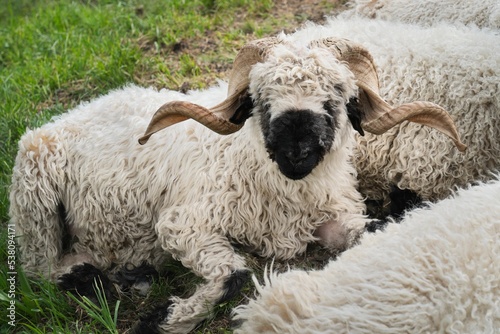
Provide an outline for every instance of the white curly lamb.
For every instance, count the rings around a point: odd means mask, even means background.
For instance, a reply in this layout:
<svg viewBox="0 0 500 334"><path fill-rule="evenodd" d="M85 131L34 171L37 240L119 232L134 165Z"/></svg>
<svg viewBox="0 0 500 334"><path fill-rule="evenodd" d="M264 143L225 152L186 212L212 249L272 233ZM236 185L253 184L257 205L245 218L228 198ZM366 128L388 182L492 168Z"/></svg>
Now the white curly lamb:
<svg viewBox="0 0 500 334"><path fill-rule="evenodd" d="M497 333L500 328L500 194L500 179L459 191L450 198L407 213L400 224L390 224L384 232L363 235L359 245L348 250L322 270L312 271L291 270L285 273L265 275L263 287L254 278L259 296L245 305L236 308L234 318L240 325L235 334L306 333L386 333Z"/></svg>
<svg viewBox="0 0 500 334"><path fill-rule="evenodd" d="M354 137L353 128L380 133L405 120L413 120L435 127L451 137L460 150L464 148L446 111L431 102L411 102L394 109L378 95L378 82L372 58L366 49L345 39L321 39L304 43L294 43L285 35L249 43L236 57L226 99L214 107L206 108L225 98L225 86L187 95L130 86L79 106L38 129L29 131L22 137L13 173L10 214L18 232L24 270L50 276L66 287L92 265L101 270L148 262L158 268L169 255L206 280L188 299L170 298L170 304L139 324L135 331L188 332L206 317L213 305L232 297L242 287L247 271L244 259L234 251L231 242L243 244L262 256L288 259L304 251L308 243L317 240L334 251L343 250L354 243L369 220L365 217L363 200L356 188L356 172L350 161ZM191 120L168 128L151 137L153 133L188 118L194 118L205 126ZM207 128L230 136L220 136Z"/></svg>

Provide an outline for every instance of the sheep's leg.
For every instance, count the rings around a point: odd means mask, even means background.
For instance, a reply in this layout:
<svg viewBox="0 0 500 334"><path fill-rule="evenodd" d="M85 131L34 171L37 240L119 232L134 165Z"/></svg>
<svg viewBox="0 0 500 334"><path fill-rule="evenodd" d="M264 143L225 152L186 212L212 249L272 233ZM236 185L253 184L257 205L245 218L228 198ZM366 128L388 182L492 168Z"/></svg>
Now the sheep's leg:
<svg viewBox="0 0 500 334"><path fill-rule="evenodd" d="M390 199L390 208L388 214L394 219L387 219L387 217L380 219L375 219L367 223L365 229L368 232L374 232L385 229L387 225L391 222L398 222L404 215L407 210L422 206L422 199L414 191L407 189L401 189L393 185L391 187L391 191L389 195Z"/></svg>
<svg viewBox="0 0 500 334"><path fill-rule="evenodd" d="M11 221L15 226L16 232L19 237L19 248L23 267L28 274L41 273L46 277L56 278L56 267L61 259L63 251L64 223L61 218L61 205L60 198L64 182L66 161L63 145L58 141L57 134L51 131L38 130L29 132L21 139L12 178L12 183L10 195L10 211Z"/></svg>
<svg viewBox="0 0 500 334"><path fill-rule="evenodd" d="M365 226L369 221L363 215L357 214L346 214L336 219L332 219L323 223L315 230L314 235L319 238L318 243L325 247L335 251L343 251L349 248L355 244L364 230Z"/></svg>
<svg viewBox="0 0 500 334"><path fill-rule="evenodd" d="M134 291L144 296L148 293L152 283L159 277L159 274L155 267L145 262L137 266L130 263L120 267L112 272L110 280L118 284L121 291Z"/></svg>
<svg viewBox="0 0 500 334"><path fill-rule="evenodd" d="M170 298L172 303L168 308L168 314L166 318L159 322L158 326L160 330L166 333L187 333L196 327L196 325L210 315L214 306L225 301L233 298L240 290L249 277L249 271L245 269L237 269L230 273L229 275L212 280L203 285L198 287L196 291L190 298L184 299L176 297Z"/></svg>
<svg viewBox="0 0 500 334"><path fill-rule="evenodd" d="M374 233L378 231L384 231L389 222L387 220L383 220L375 219L366 224L365 229L365 231L370 233Z"/></svg>
<svg viewBox="0 0 500 334"><path fill-rule="evenodd" d="M106 296L107 300L112 300L115 290L111 281L103 272L94 266L88 263L82 263L84 264L73 265L70 272L62 275L58 277L58 285L59 287L76 295L84 296L97 303L98 299L95 288L101 289L101 291Z"/></svg>
<svg viewBox="0 0 500 334"><path fill-rule="evenodd" d="M142 295L146 295L153 281L159 275L155 268L145 262L138 266L127 264L121 267L117 267L109 277L102 271L91 263L93 261L81 261L85 257L67 255L64 259L72 264L65 267L67 272L58 277L57 282L59 287L76 295L85 296L97 302L97 297L95 289L97 285L105 295L108 300L114 299L116 291L113 283L118 284L120 291L125 291L132 290Z"/></svg>
<svg viewBox="0 0 500 334"><path fill-rule="evenodd" d="M27 132L20 140L18 154L13 172L10 196L10 209L11 223L15 225L23 268L28 275L34 275L41 274L47 278L57 282L61 288L95 298L94 287L94 278L100 278L107 294L112 290L108 279L100 270L93 266L93 258L88 254L75 254L69 253L65 255L65 239L70 238L69 231L66 225L64 209L61 198L64 188L65 180L66 154L62 144L58 139L57 132L41 129Z"/></svg>
<svg viewBox="0 0 500 334"><path fill-rule="evenodd" d="M420 196L415 192L409 189L401 189L394 185L392 185L390 194L389 192L390 204L390 210L389 214L396 219L401 219L403 216L405 211L418 207L422 204L422 200Z"/></svg>
<svg viewBox="0 0 500 334"><path fill-rule="evenodd" d="M193 221L194 217L206 216L206 212L197 211L196 204L182 209L168 210L168 213L160 216L167 218L159 221L156 228L162 247L176 258L181 261L183 265L205 279L206 283L198 287L194 294L186 299L173 297L167 311L158 310L154 313L157 319L148 318L146 323L139 324L135 329L136 333L149 329L155 329L168 333L186 333L193 329L197 324L209 315L214 305L232 298L239 292L249 275L243 258L236 253L226 237L210 230L210 222L205 218L190 224L185 223Z"/></svg>

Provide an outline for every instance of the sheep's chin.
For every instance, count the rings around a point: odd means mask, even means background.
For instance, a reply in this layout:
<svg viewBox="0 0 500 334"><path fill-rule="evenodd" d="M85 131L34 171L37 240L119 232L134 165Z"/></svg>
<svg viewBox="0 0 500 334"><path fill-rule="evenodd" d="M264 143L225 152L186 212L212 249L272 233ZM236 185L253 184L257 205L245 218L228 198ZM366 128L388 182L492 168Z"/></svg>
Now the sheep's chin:
<svg viewBox="0 0 500 334"><path fill-rule="evenodd" d="M280 172L286 177L292 180L300 180L304 178L309 175L312 171L313 169L301 172L297 171L290 171L289 169L285 169L280 166L279 165Z"/></svg>

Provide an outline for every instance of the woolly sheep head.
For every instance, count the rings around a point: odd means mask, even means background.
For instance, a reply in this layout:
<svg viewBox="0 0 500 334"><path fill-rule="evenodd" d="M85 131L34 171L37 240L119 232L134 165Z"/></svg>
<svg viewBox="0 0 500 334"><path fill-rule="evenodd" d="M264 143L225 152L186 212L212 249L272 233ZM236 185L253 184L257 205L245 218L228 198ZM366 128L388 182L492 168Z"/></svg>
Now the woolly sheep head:
<svg viewBox="0 0 500 334"><path fill-rule="evenodd" d="M336 137L342 131L348 131L348 123L363 136L364 130L376 134L381 134L403 121L411 121L433 127L449 136L460 150L465 150L465 145L461 143L454 124L446 110L433 103L420 101L408 103L394 108L380 97L376 68L370 53L362 46L345 39L327 38L313 41L301 47L287 41L285 36L257 40L244 46L235 59L229 81L228 96L223 102L209 109L186 101L176 101L165 104L154 115L143 137L138 142L144 145L152 134L173 124L192 118L220 134L229 134L238 131L249 117L256 117L260 125L265 145L271 159L277 163L280 170L286 177L296 180L308 176L328 152L333 152L339 143Z"/></svg>
<svg viewBox="0 0 500 334"><path fill-rule="evenodd" d="M323 48L296 48L292 45L280 44L268 56L265 62L255 64L250 72L249 93L252 99L252 114L260 126L266 148L271 159L276 162L281 172L290 179L300 179L308 175L319 163L327 153L343 143L340 139L350 129L348 116L352 116L354 126L360 131L358 110L355 108L358 91L353 74L346 65L341 63L329 52Z"/></svg>

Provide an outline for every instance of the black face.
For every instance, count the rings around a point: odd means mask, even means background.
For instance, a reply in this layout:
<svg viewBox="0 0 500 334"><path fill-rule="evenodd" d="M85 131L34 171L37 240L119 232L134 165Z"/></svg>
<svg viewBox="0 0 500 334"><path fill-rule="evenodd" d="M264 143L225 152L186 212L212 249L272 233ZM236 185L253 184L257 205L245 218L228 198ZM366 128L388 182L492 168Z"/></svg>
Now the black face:
<svg viewBox="0 0 500 334"><path fill-rule="evenodd" d="M265 139L265 143L271 159L277 163L281 172L287 177L294 180L301 179L310 174L323 158L326 153L330 149L334 139L335 129L334 118L329 114L316 114L309 110L294 110L285 112L273 120L269 124L269 114L265 112L261 123Z"/></svg>

